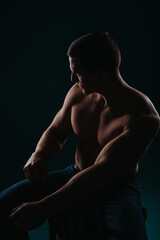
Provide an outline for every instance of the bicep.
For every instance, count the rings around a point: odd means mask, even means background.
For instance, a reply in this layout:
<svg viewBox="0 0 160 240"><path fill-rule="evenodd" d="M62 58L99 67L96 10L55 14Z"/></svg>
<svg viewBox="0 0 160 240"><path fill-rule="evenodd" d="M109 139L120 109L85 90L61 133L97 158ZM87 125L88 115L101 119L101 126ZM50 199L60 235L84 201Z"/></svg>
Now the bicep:
<svg viewBox="0 0 160 240"><path fill-rule="evenodd" d="M71 118L71 110L69 109L64 109L64 107L62 107L58 113L56 115L49 127L50 129L54 131L54 133L61 144L65 144L63 143L65 142L72 131Z"/></svg>
<svg viewBox="0 0 160 240"><path fill-rule="evenodd" d="M133 153L135 153L134 148L135 150L135 144L134 146L135 140L136 142L135 136L133 136L130 130L126 130L113 139L108 143L104 146L97 158L95 164L100 163L107 164L107 165L111 162L117 163L122 162L120 163L127 161L132 157L133 157Z"/></svg>
<svg viewBox="0 0 160 240"><path fill-rule="evenodd" d="M99 162L97 161L106 163L110 161L121 162L128 162L136 163L143 154L145 153L155 137L157 126L155 123L155 119L152 117L153 118L147 117L142 117L138 119L136 119L131 123L130 128L125 129L122 133L105 145L101 152L100 153L96 161L97 163Z"/></svg>
<svg viewBox="0 0 160 240"><path fill-rule="evenodd" d="M66 96L62 107L58 113L57 113L49 127L49 129L53 130L54 132L54 133L61 144L64 144L68 137L72 131L71 116L72 107L75 103L75 101L77 97L76 86L73 86L69 91Z"/></svg>

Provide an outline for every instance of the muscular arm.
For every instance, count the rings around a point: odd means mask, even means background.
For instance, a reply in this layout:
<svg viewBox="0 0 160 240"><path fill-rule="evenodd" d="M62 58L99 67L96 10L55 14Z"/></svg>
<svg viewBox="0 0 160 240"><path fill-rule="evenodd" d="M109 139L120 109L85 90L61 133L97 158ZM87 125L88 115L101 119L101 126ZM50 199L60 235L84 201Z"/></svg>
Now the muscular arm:
<svg viewBox="0 0 160 240"><path fill-rule="evenodd" d="M95 164L80 172L73 177L72 177L70 181L60 189L54 193L41 200L42 204L46 207L46 211L47 215L51 215L54 211L71 204L77 200L84 197L97 189L101 187L106 183L114 176L120 173L124 173L124 169L126 169L125 172L132 164L134 165L137 160L147 149L151 143L155 135L159 128L159 120L146 119L148 120L142 120L142 122L131 129L127 129L117 137L112 140L106 144L100 153L95 162Z"/></svg>
<svg viewBox="0 0 160 240"><path fill-rule="evenodd" d="M35 153L43 158L48 160L56 155L57 155L63 146L72 130L70 123L69 123L65 120L63 115L67 115L66 111L62 108L58 113L51 124L43 134L38 143L35 150Z"/></svg>
<svg viewBox="0 0 160 240"><path fill-rule="evenodd" d="M66 141L72 130L71 121L71 108L73 104L75 96L75 92L73 86L68 93L65 99L63 106L60 111L59 111L50 125L47 129L43 134L36 147L35 151L27 162L24 167L24 172L27 178L31 180L36 180L47 179L48 175L48 164L47 160L51 159L52 158L59 152Z"/></svg>
<svg viewBox="0 0 160 240"><path fill-rule="evenodd" d="M68 93L65 99L63 106L59 112L58 112L53 121L46 131L43 134L40 140L37 145L35 152L41 154L43 157L48 159L55 156L61 149L68 137L72 131L71 120L71 109L73 104L74 98L74 91L73 86Z"/></svg>
<svg viewBox="0 0 160 240"><path fill-rule="evenodd" d="M31 230L40 225L46 218L57 210L69 205L91 193L97 189L101 188L106 183L114 176L126 172L131 165L134 165L137 160L148 148L159 129L160 122L159 118L149 117L142 117L136 125L134 119L128 128L124 129L124 132L106 144L100 153L95 162L95 164L80 172L70 179L70 181L57 191L54 193L44 198L37 202L25 203L19 206L11 212L10 218L14 221L16 225L26 230L26 231Z"/></svg>

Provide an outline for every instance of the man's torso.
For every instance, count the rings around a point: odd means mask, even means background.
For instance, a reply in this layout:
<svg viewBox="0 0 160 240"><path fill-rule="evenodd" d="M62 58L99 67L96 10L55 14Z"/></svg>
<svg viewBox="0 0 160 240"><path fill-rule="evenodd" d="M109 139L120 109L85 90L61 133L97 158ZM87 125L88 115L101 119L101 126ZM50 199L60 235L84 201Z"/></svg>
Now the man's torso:
<svg viewBox="0 0 160 240"><path fill-rule="evenodd" d="M74 132L78 138L78 142L76 152L76 162L80 169L84 169L94 164L98 155L104 146L110 141L116 137L120 134L127 128L128 124L132 118L139 114L151 114L155 109L147 104L147 100L145 99L145 95L136 90L132 88L129 89L129 97L126 101L126 104L119 107L110 108L100 95L96 93L85 95L82 93L78 86L74 85L75 90L79 96L78 99L72 108L71 118L71 122L72 126ZM138 163L133 170L135 174L138 170Z"/></svg>

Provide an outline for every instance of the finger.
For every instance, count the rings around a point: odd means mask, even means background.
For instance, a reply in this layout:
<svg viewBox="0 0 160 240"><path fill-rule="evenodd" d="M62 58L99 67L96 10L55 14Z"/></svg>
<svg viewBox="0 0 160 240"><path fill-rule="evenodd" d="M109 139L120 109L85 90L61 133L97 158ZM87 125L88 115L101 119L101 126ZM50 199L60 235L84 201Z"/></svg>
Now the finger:
<svg viewBox="0 0 160 240"><path fill-rule="evenodd" d="M24 165L23 170L23 171L27 179L27 175L26 168Z"/></svg>
<svg viewBox="0 0 160 240"><path fill-rule="evenodd" d="M18 209L19 209L22 204L21 204L16 207L12 209L12 212L14 212Z"/></svg>
<svg viewBox="0 0 160 240"><path fill-rule="evenodd" d="M25 167L25 173L27 178L32 181L36 180L36 178L35 169L33 165L29 165Z"/></svg>
<svg viewBox="0 0 160 240"><path fill-rule="evenodd" d="M29 223L28 225L28 222L24 222L24 220L22 216L21 219L20 217L17 221L13 221L14 225L18 228L22 230L27 231L34 229L34 227L31 227Z"/></svg>
<svg viewBox="0 0 160 240"><path fill-rule="evenodd" d="M11 213L10 216L14 216L12 215L18 210L20 206L19 206L15 208L14 208Z"/></svg>
<svg viewBox="0 0 160 240"><path fill-rule="evenodd" d="M14 208L9 216L10 218L15 219L21 217L19 216L23 216L23 212L25 212L23 210L26 204L27 203L22 203L22 204Z"/></svg>
<svg viewBox="0 0 160 240"><path fill-rule="evenodd" d="M30 180L32 180L31 167L29 166L26 167L27 178Z"/></svg>
<svg viewBox="0 0 160 240"><path fill-rule="evenodd" d="M24 220L23 216L19 216L17 217L16 215L16 218L12 218L13 223L20 228L23 228L21 227L25 224L24 223L23 224Z"/></svg>
<svg viewBox="0 0 160 240"><path fill-rule="evenodd" d="M32 165L30 165L27 167L27 171L28 177L31 181L33 177L33 174L34 170Z"/></svg>
<svg viewBox="0 0 160 240"><path fill-rule="evenodd" d="M13 208L11 214L13 215L17 210L23 206L23 204L19 205L17 207Z"/></svg>
<svg viewBox="0 0 160 240"><path fill-rule="evenodd" d="M28 167L26 167L28 166L24 167L24 173L27 179L28 178L29 179Z"/></svg>
<svg viewBox="0 0 160 240"><path fill-rule="evenodd" d="M35 165L28 166L28 170L27 168L28 171L29 179L33 181L43 180L42 179L42 177L40 173L41 172L41 168L36 166L37 165Z"/></svg>
<svg viewBox="0 0 160 240"><path fill-rule="evenodd" d="M24 216L22 216L14 220L13 221L13 222L18 228L23 230L26 231L32 230L39 226L40 225L42 224L36 223L38 222L34 223L31 221L25 219Z"/></svg>
<svg viewBox="0 0 160 240"><path fill-rule="evenodd" d="M10 218L14 221L20 217L21 215L20 211L18 211L22 208L20 207L19 207L15 209L14 208L11 214L9 215L9 219Z"/></svg>

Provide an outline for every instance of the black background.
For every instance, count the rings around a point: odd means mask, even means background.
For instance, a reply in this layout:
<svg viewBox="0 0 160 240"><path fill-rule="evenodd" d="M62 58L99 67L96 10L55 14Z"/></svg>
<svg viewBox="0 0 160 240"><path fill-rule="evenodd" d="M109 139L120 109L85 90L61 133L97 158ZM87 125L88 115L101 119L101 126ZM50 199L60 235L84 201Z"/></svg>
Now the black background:
<svg viewBox="0 0 160 240"><path fill-rule="evenodd" d="M106 31L110 32L117 42L121 50L122 60L120 70L122 76L127 83L146 94L151 100L155 106L158 112L160 112L159 88L159 57L160 53L159 42L160 38L159 33L159 10L157 2L142 2L136 1L83 1L79 2L73 1L39 1L7 2L0 6L0 51L0 107L1 115L0 130L1 134L0 143L1 149L0 172L0 190L24 178L23 170L23 166L34 150L39 139L44 131L48 126L57 112L61 107L66 94L71 86L68 59L66 52L71 42L77 38L87 33L95 31ZM150 240L158 240L160 234L159 223L160 181L159 177L160 159L160 153L159 149L160 135L158 134L147 152L141 160L138 176L139 181L142 187L142 199L143 205L147 208L149 216L146 223L148 235ZM63 150L50 164L50 169L59 169L73 162L76 143L76 138L72 135L64 147ZM46 226L43 226L37 230L31 231L30 236L34 239L43 239L47 234Z"/></svg>

